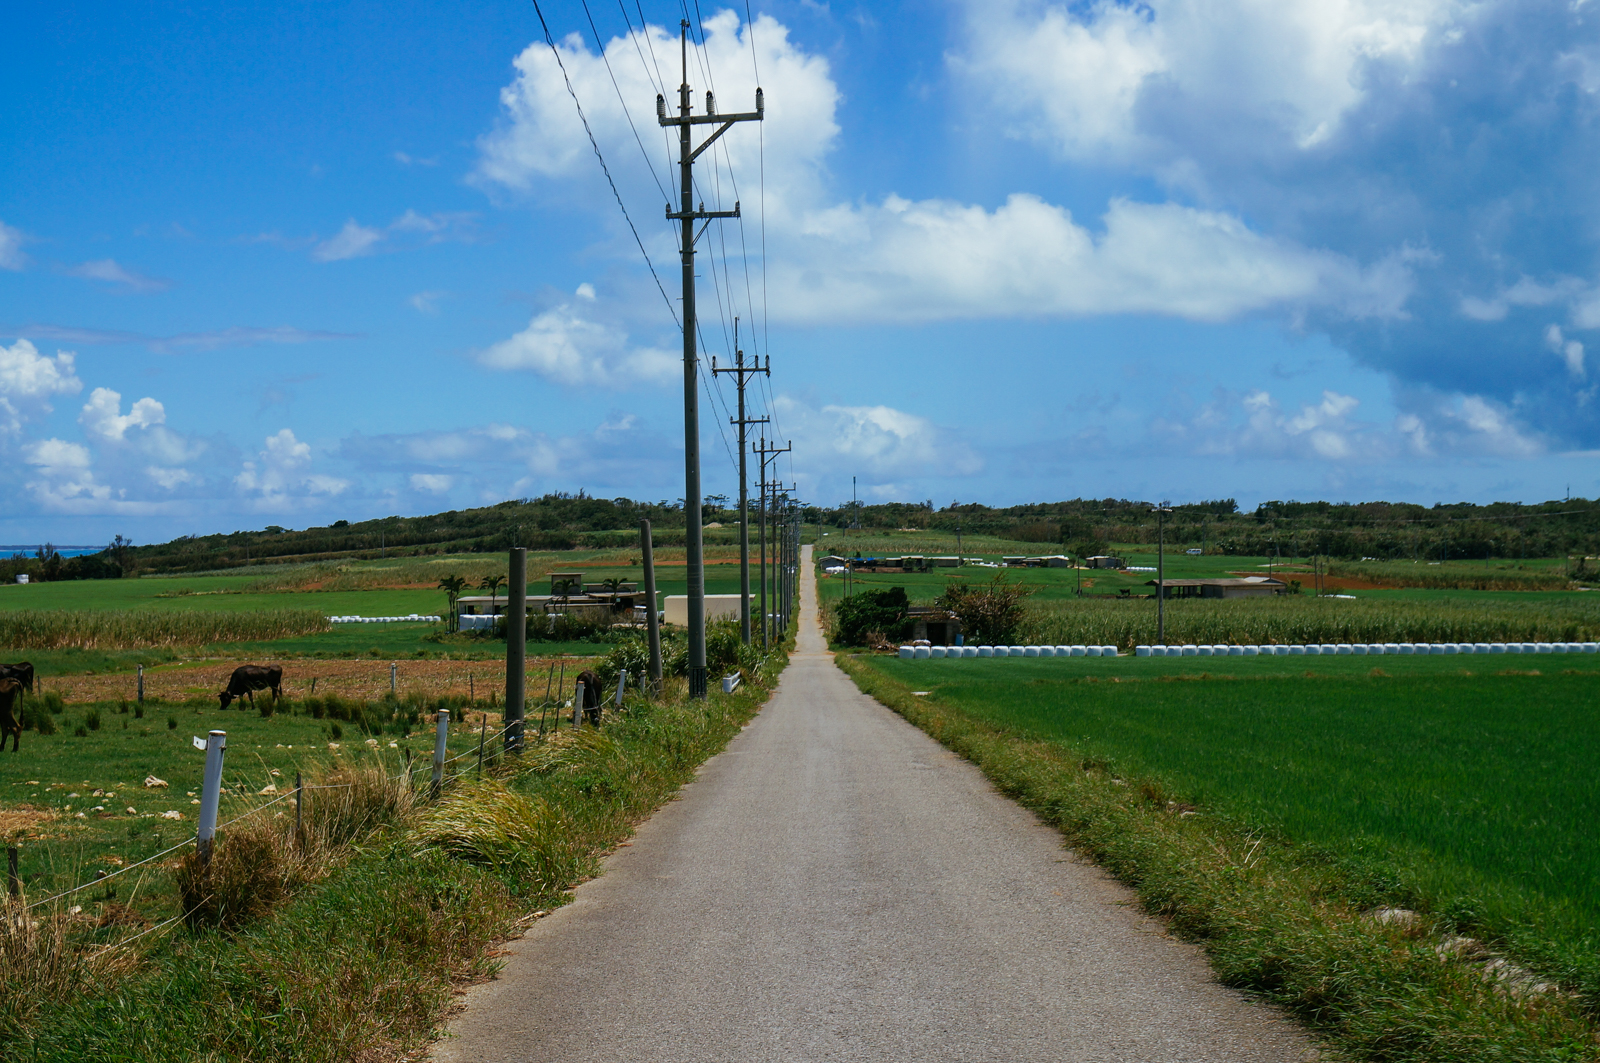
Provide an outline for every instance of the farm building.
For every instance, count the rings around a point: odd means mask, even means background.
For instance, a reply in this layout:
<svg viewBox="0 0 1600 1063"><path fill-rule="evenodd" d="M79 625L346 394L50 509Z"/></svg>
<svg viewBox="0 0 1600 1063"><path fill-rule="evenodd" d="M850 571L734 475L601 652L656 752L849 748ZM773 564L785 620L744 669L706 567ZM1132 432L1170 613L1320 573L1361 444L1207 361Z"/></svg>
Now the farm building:
<svg viewBox="0 0 1600 1063"><path fill-rule="evenodd" d="M1125 567L1125 562L1122 558L1106 555L1097 555L1085 559L1085 567L1100 569L1121 569Z"/></svg>
<svg viewBox="0 0 1600 1063"><path fill-rule="evenodd" d="M912 641L924 640L933 645L944 646L955 645L962 632L960 618L950 612L931 606L911 606L908 610L908 615L913 621Z"/></svg>
<svg viewBox="0 0 1600 1063"><path fill-rule="evenodd" d="M742 595L738 594L705 594L704 599L705 617L708 622L720 619L738 619L741 614ZM665 598L664 609L664 622L673 625L686 626L688 622L688 595L670 595Z"/></svg>
<svg viewBox="0 0 1600 1063"><path fill-rule="evenodd" d="M550 595L526 595L525 604L528 615L559 613L597 618L632 618L635 608L645 605L645 597L634 582L618 580L585 584L582 572L557 572L550 574ZM491 625L487 618L504 614L508 606L508 592L501 591L494 595L468 595L457 598L455 608L459 617L485 619L463 620L462 629L485 629Z"/></svg>
<svg viewBox="0 0 1600 1063"><path fill-rule="evenodd" d="M1265 576L1250 576L1241 578L1187 579L1149 580L1146 585L1158 588L1158 592L1168 599L1197 598L1236 598L1267 597L1280 593L1288 587L1284 581Z"/></svg>

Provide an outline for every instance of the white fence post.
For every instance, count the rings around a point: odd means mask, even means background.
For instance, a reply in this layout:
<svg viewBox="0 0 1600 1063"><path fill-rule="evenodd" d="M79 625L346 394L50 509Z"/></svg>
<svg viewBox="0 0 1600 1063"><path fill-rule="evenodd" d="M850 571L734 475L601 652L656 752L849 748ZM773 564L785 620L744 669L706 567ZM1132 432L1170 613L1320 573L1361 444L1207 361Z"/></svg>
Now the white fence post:
<svg viewBox="0 0 1600 1063"><path fill-rule="evenodd" d="M205 745L206 757L197 834L197 846L202 863L209 863L218 815L226 742L226 731L211 730Z"/></svg>
<svg viewBox="0 0 1600 1063"><path fill-rule="evenodd" d="M620 670L618 680L614 703L615 708L620 710L622 706L628 675L627 670Z"/></svg>
<svg viewBox="0 0 1600 1063"><path fill-rule="evenodd" d="M395 663L391 661L390 671L391 693L397 692L397 667Z"/></svg>
<svg viewBox="0 0 1600 1063"><path fill-rule="evenodd" d="M576 692L573 707L572 725L576 728L581 725L586 690L585 692L585 682L579 681L576 686Z"/></svg>
<svg viewBox="0 0 1600 1063"><path fill-rule="evenodd" d="M448 710L440 710L438 713L435 748L432 769L432 793L436 798L441 791L447 749L446 745L450 715Z"/></svg>

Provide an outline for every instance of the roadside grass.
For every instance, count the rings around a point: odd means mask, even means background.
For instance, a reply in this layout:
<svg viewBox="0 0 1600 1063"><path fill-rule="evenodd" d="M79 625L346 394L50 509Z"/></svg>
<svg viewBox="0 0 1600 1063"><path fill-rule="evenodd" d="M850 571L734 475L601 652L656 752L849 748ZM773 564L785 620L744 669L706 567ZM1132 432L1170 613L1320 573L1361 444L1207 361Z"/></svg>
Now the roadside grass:
<svg viewBox="0 0 1600 1063"><path fill-rule="evenodd" d="M914 662L840 655L839 662L861 688L978 765L998 785L1137 891L1146 908L1206 947L1222 980L1287 1005L1357 1058L1401 1061L1600 1059L1594 1020L1600 1001L1595 871L1600 851L1588 830L1600 801L1586 779L1600 736L1591 719L1600 673L1490 676L1325 674L1298 678L1282 674L1252 679L1122 669L1122 675L1063 674L1049 661ZM1534 974L1491 962L1504 954Z"/></svg>
<svg viewBox="0 0 1600 1063"><path fill-rule="evenodd" d="M600 858L685 782L754 715L772 688L786 658L780 652L736 692L690 703L682 680L668 680L666 695L654 702L634 697L600 729L531 736L525 755L492 760L485 775L457 778L438 801L420 806L397 825L355 842L321 877L292 889L276 912L230 931L178 929L138 944L128 970L76 984L71 992L40 1000L25 1020L0 1031L0 1061L85 1061L232 1059L324 1061L407 1057L435 1033L458 983L490 977L497 965L487 948L545 909L567 902L570 888L598 871ZM264 850L259 824L249 833L219 834L218 861L237 836L256 839L247 858L286 873ZM265 820L270 830L287 831L286 820Z"/></svg>

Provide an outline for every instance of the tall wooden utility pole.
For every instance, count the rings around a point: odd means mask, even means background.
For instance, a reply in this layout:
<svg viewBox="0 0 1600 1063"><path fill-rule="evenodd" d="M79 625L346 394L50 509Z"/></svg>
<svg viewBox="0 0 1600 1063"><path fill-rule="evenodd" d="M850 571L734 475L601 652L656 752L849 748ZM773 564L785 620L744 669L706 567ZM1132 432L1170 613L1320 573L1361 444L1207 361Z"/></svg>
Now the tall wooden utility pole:
<svg viewBox="0 0 1600 1063"><path fill-rule="evenodd" d="M718 368L713 357L713 374L731 373L736 379L738 398L738 418L730 418L730 422L738 427L739 441L740 576L741 590L741 639L747 646L751 640L747 474L746 465L747 425L769 423L769 417L746 418L745 391L749 375L762 374L770 375L770 354L765 367L761 367L759 357L756 364L746 367L743 353L738 344L739 317L735 317L734 328L735 366L730 368Z"/></svg>
<svg viewBox="0 0 1600 1063"><path fill-rule="evenodd" d="M664 95L657 94L658 124L678 127L680 151L680 211L666 210L667 219L681 222L680 249L682 265L685 437L685 495L688 628L688 678L690 698L705 698L707 691L703 549L697 389L696 314L694 272L695 221L702 221L701 234L712 219L740 217L738 202L733 211L707 211L694 205L693 161L737 122L764 119L764 93L757 87L754 112L718 115L711 91L705 94L705 114L693 115L687 75L687 18L679 23L683 79L680 85L678 116L668 116ZM718 126L697 148L692 145L692 126L714 125Z"/></svg>
<svg viewBox="0 0 1600 1063"><path fill-rule="evenodd" d="M1164 517L1173 511L1168 503L1164 503L1152 508L1158 517L1158 567L1157 590L1158 614L1157 645L1164 645L1164 605L1167 595L1167 590L1164 583Z"/></svg>
<svg viewBox="0 0 1600 1063"><path fill-rule="evenodd" d="M778 455L792 450L792 441L784 448L769 447L763 435L759 447L752 448L759 458L761 507L760 532L760 584L759 603L762 625L762 648L767 650L769 643L769 629L768 618L770 606L767 591L767 545L766 540L768 509L766 470L769 463Z"/></svg>

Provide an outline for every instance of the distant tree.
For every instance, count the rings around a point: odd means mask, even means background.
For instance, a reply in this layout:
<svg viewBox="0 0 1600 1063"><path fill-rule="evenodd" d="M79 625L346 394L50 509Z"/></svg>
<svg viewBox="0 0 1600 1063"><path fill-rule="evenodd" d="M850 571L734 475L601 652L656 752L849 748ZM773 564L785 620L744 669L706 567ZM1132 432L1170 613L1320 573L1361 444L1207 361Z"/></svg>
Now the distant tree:
<svg viewBox="0 0 1600 1063"><path fill-rule="evenodd" d="M479 585L480 589L488 590L491 594L491 615L495 612L496 594L499 587L505 585L507 581L507 576L496 574L484 578Z"/></svg>
<svg viewBox="0 0 1600 1063"><path fill-rule="evenodd" d="M614 594L619 593L624 582L622 578L607 578L601 582L606 587L608 591Z"/></svg>
<svg viewBox="0 0 1600 1063"><path fill-rule="evenodd" d="M447 631L455 631L458 627L458 619L455 606L461 592L466 586L466 579L452 573L440 580L437 587L446 591L448 603Z"/></svg>

